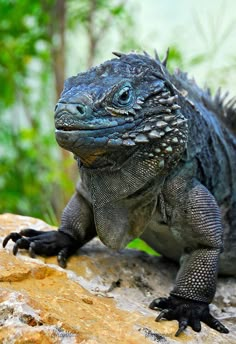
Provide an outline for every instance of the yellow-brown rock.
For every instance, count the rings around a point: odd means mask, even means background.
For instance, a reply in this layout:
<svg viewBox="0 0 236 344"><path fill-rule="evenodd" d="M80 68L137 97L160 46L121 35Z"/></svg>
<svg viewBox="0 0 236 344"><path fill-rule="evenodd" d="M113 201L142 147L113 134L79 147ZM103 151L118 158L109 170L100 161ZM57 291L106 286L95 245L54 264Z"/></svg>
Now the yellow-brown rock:
<svg viewBox="0 0 236 344"><path fill-rule="evenodd" d="M215 312L222 316L221 309L225 310L224 322L231 330L230 335L222 335L210 329L204 325L201 334L196 334L190 328L178 338L173 337L178 325L175 321L170 322L162 321L158 323L154 321L156 313L148 309L149 302L155 297L167 295L172 286L177 267L157 257L152 257L135 251L127 250L117 253L109 250L96 239L78 252L78 254L71 258L65 271L57 266L56 257L31 259L26 252L21 251L14 257L12 251L13 244L9 244L6 249L0 249L0 343L9 344L33 343L37 344L60 343L104 344L173 343L236 343L236 284L234 279L220 280L218 293L216 299ZM42 230L48 230L52 228L40 220L15 215L5 214L0 216L0 235L1 239L12 231L18 231L23 228L29 227Z"/></svg>

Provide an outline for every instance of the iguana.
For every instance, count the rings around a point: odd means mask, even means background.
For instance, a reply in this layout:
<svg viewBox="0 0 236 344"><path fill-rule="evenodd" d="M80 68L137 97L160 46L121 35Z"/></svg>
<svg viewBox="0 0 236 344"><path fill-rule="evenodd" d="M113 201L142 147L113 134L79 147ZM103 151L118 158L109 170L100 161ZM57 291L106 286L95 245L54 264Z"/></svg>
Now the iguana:
<svg viewBox="0 0 236 344"><path fill-rule="evenodd" d="M175 286L168 297L154 300L149 307L162 310L157 319L179 320L177 336L189 325L197 332L201 330L201 321L219 332L228 333L228 329L210 314L209 307L215 294L217 274L236 275L236 120L235 98L229 101L219 90L215 97L211 97L210 92L202 90L182 72L169 73L166 66L167 56L162 62L156 54L154 59L146 53L142 54L133 53L115 53L116 57L67 80L63 91L55 109L56 138L60 146L74 153L78 163L81 179L74 194L63 212L59 230L44 232L28 229L8 235L3 242L4 247L11 238L15 243L12 253L17 254L18 249L27 249L31 255L57 255L59 264L65 268L67 258L83 245L97 235L106 246L115 249L122 249L133 239L140 236L161 254L181 263Z"/></svg>

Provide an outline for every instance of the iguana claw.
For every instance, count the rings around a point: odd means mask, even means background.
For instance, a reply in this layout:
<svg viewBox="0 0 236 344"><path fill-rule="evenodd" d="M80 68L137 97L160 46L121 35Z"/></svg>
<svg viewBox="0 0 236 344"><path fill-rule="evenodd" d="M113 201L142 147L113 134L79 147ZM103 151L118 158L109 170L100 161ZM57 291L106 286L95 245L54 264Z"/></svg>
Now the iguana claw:
<svg viewBox="0 0 236 344"><path fill-rule="evenodd" d="M69 256L70 256L77 250L78 246L75 240L70 236L62 232L53 230L54 231L39 231L32 229L24 229L18 233L14 232L10 233L3 241L3 246L4 248L11 239L15 243L13 249L13 254L16 255L19 249L24 249L28 250L30 257L35 258L36 254L46 256L50 256L57 255L57 259L60 266L64 268L66 267L66 262Z"/></svg>
<svg viewBox="0 0 236 344"><path fill-rule="evenodd" d="M169 298L162 298L156 299L150 304L149 308L156 310L160 309L161 312L156 319L156 321L160 321L163 318L169 320L177 320L179 323L179 327L174 336L178 336L185 330L187 326L191 326L195 332L201 332L201 321L208 325L210 327L222 333L228 333L229 331L222 323L211 315L209 311L209 305L206 303L197 301L189 300L182 298L174 296L170 296Z"/></svg>

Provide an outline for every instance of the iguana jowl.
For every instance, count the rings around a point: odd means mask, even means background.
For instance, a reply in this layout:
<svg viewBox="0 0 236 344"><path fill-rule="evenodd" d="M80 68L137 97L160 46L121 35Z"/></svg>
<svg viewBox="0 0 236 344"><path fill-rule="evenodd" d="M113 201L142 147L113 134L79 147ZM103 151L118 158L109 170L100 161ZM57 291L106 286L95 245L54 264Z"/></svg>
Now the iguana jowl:
<svg viewBox="0 0 236 344"><path fill-rule="evenodd" d="M13 251L15 255L19 248L28 249L30 254L57 255L59 264L65 266L67 258L83 245L97 235L107 246L119 250L135 237L140 236L156 250L167 257L181 261L181 267L173 290L168 298L154 300L149 307L162 310L158 318L176 319L180 322L176 336L189 325L196 331L200 331L202 321L220 332L227 333L227 329L209 313L209 305L214 297L218 270L222 273L236 276L236 138L235 133L236 121L235 100L227 102L219 91L213 100L209 93L200 89L181 72L170 74L166 68L166 60L161 62L157 55L155 59L146 54L140 55L135 53L125 54L115 53L117 57L98 66L67 80L63 91L55 110L56 137L60 146L74 153L78 162L81 178L76 191L63 212L59 231L39 232L28 228L18 233L11 233L4 241L4 247L11 238L15 243Z"/></svg>

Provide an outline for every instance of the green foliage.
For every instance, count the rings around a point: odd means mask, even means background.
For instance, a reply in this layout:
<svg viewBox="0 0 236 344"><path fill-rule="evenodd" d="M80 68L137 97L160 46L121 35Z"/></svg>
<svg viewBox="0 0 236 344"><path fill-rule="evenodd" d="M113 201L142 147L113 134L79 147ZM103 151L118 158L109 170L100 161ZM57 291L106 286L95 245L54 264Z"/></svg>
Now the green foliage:
<svg viewBox="0 0 236 344"><path fill-rule="evenodd" d="M43 204L39 204L38 193L38 189L42 190L43 194L45 194L45 188L46 184L44 180L47 169L45 160L39 163L37 155L38 151L42 152L42 161L44 158L42 147L35 149L39 142L35 142L35 129L23 129L15 133L11 127L5 125L4 130L1 134L1 148L3 151L0 158L0 183L2 200L1 201L1 212L7 211L25 214L33 207L35 215L40 215ZM34 176L40 176L37 178Z"/></svg>
<svg viewBox="0 0 236 344"><path fill-rule="evenodd" d="M52 223L56 222L51 196L55 187L55 179L59 183L61 178L60 173L60 164L59 160L55 159L55 152L51 143L53 136L53 132L45 134L41 129L39 138L39 128L23 128L15 132L12 127L4 123L3 129L0 133L1 150L0 161L0 185L1 195L0 212L9 212L23 214L38 217L42 217L48 220Z"/></svg>
<svg viewBox="0 0 236 344"><path fill-rule="evenodd" d="M138 238L136 239L135 239L127 245L127 248L134 249L146 252L147 253L154 256L158 256L160 255L147 244L142 240Z"/></svg>
<svg viewBox="0 0 236 344"><path fill-rule="evenodd" d="M86 62L86 67L91 67L94 63L94 58L103 55L105 51L104 47L109 46L110 43L115 41L117 48L125 51L139 48L137 42L134 38L134 28L135 26L133 17L134 11L129 9L126 3L121 0L120 1L114 0L109 1L105 0L86 0L76 1L70 0L68 8L68 26L73 29L79 28L79 31L83 34L83 38L86 37L85 44L87 47L82 57Z"/></svg>
<svg viewBox="0 0 236 344"><path fill-rule="evenodd" d="M52 168L52 160L54 148L56 144L53 135L52 125L45 125L48 121L44 113L49 113L49 109L52 105L48 93L53 97L51 90L52 77L49 72L50 57L49 48L50 40L47 23L49 19L49 13L45 12L41 2L31 2L27 0L17 1L8 1L0 0L0 42L1 46L0 63L0 83L5 86L1 88L0 106L2 110L0 114L1 125L2 129L0 133L0 189L1 195L0 212L10 212L46 218L50 217L50 222L55 222L55 219L51 195L55 186L53 182L55 172ZM43 3L49 6L54 2L49 0ZM59 161L55 161L54 167L58 168Z"/></svg>
<svg viewBox="0 0 236 344"><path fill-rule="evenodd" d="M48 62L49 56L46 47L43 49L39 42L47 41L47 36L44 24L48 17L43 11L39 2L30 2L27 0L13 1L0 0L0 44L1 48L0 61L0 84L5 86L1 88L0 106L3 107L13 104L17 99L20 92L28 93L30 92L24 81L29 71L29 65L33 57Z"/></svg>
<svg viewBox="0 0 236 344"><path fill-rule="evenodd" d="M104 30L108 28L113 20L113 25L115 20L123 20L129 17L125 5L122 1L118 2L113 0L112 1L102 0L83 0L79 1L70 1L68 8L68 24L71 28L75 28L79 23L79 25L83 24L87 28L91 20L93 20L94 27L93 30L97 33L101 31L105 34Z"/></svg>

